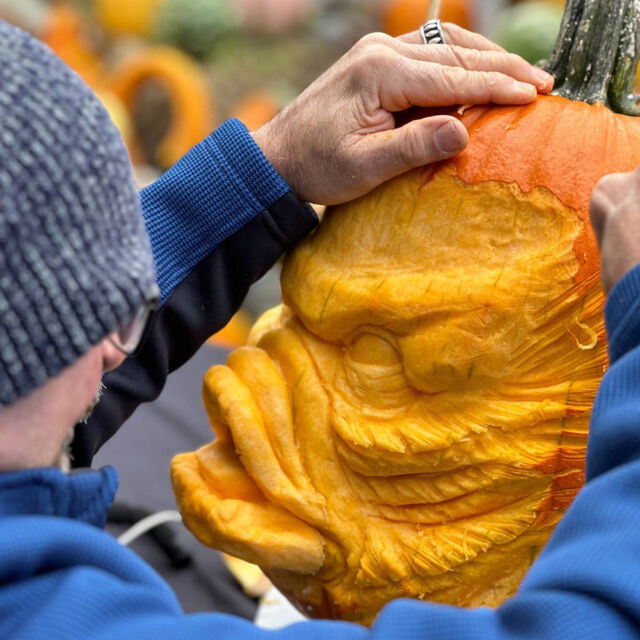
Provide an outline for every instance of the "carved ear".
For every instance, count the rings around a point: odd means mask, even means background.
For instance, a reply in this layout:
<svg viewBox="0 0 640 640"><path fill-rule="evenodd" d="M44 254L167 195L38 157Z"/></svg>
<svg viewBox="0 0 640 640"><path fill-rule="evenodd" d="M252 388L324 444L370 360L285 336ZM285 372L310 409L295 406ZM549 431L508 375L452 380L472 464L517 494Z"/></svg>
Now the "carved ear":
<svg viewBox="0 0 640 640"><path fill-rule="evenodd" d="M315 574L323 566L325 541L320 533L285 509L269 502L243 468L230 443L216 441L193 453L180 454L172 460L171 479L184 523L203 544L221 550L267 569L283 569L308 574Z"/></svg>

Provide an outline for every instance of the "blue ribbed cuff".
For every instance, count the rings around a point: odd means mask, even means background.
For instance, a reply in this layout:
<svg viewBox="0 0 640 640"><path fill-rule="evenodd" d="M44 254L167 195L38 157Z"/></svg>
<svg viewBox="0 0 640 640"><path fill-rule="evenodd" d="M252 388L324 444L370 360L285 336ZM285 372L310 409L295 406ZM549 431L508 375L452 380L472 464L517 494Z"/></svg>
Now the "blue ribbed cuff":
<svg viewBox="0 0 640 640"><path fill-rule="evenodd" d="M188 153L160 179L141 193L143 211L153 250L163 303L201 260L210 254L217 246L291 190L264 156L244 125L239 120L230 120L222 125Z"/></svg>
<svg viewBox="0 0 640 640"><path fill-rule="evenodd" d="M609 338L609 353L611 364L628 352L640 345L640 265L626 274L612 289L607 300L604 312L606 325Z"/></svg>
<svg viewBox="0 0 640 640"><path fill-rule="evenodd" d="M104 529L108 510L113 502L119 483L117 469L108 466L99 470L75 471L68 474L52 467L26 470L0 474L0 516L17 515L52 515L79 520Z"/></svg>

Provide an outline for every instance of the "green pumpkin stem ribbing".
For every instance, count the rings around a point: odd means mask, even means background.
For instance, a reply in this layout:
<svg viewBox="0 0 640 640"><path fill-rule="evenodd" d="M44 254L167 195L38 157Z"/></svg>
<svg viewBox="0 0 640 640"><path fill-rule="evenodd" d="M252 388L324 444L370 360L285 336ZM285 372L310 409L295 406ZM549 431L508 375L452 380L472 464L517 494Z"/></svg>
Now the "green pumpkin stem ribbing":
<svg viewBox="0 0 640 640"><path fill-rule="evenodd" d="M593 104L600 102L617 113L639 116L638 98L634 94L635 76L640 56L640 0L567 0L558 41L553 52L544 65L545 69L557 79L553 94Z"/></svg>

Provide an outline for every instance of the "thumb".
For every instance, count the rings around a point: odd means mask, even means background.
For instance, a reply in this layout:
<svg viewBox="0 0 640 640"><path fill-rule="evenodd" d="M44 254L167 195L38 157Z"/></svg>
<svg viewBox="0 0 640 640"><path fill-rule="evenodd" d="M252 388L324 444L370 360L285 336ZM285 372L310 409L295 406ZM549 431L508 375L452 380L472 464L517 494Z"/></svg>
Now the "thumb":
<svg viewBox="0 0 640 640"><path fill-rule="evenodd" d="M362 142L367 142L366 156L368 163L376 167L380 183L412 169L451 157L466 149L469 139L468 132L463 124L452 116L435 116L413 121L397 129L368 137Z"/></svg>

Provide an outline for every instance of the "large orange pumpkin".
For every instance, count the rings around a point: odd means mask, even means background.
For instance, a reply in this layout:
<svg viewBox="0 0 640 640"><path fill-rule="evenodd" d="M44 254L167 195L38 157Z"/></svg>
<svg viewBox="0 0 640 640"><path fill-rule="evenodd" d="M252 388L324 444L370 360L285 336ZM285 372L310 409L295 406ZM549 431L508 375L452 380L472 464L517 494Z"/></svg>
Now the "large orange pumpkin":
<svg viewBox="0 0 640 640"><path fill-rule="evenodd" d="M628 96L639 46L633 37L639 18L631 0L617 13L604 10L615 0L598 0L594 15L609 16L597 25L581 0L570 0L559 44L548 64L557 76L559 96L546 96L525 107L476 107L461 116L470 131L469 149L458 158L393 179L361 199L329 210L320 229L286 258L282 280L284 305L263 317L253 329L249 346L233 351L226 366L213 367L204 378L204 401L218 440L198 451L175 457L171 476L185 523L202 542L261 565L279 588L306 614L369 623L390 598L410 597L465 606L496 606L512 594L581 486L591 406L607 360L597 248L587 217L590 192L600 177L640 166L640 120L611 110L637 112ZM614 71L579 53L595 49L603 59L617 60Z"/></svg>
<svg viewBox="0 0 640 640"><path fill-rule="evenodd" d="M382 6L380 16L382 30L393 37L418 29L427 19L430 4L429 0L385 0ZM472 2L468 0L442 0L440 17L443 21L455 23L465 28L470 28L472 17Z"/></svg>

